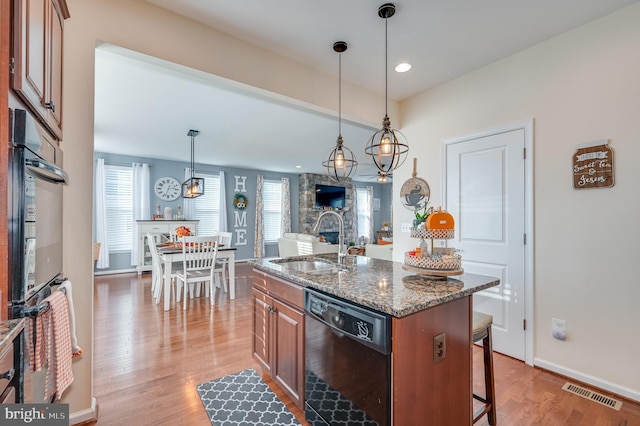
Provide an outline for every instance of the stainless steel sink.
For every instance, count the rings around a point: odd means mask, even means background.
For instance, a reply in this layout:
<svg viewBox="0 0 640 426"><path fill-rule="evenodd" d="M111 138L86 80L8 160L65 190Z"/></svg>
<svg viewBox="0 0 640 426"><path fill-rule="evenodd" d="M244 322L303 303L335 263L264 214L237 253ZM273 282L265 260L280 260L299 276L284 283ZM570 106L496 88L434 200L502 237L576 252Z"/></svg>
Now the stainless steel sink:
<svg viewBox="0 0 640 426"><path fill-rule="evenodd" d="M330 269L335 266L330 263L325 262L316 260L297 260L283 263L280 265L286 268L302 272L316 271L319 270Z"/></svg>
<svg viewBox="0 0 640 426"><path fill-rule="evenodd" d="M301 260L297 259L279 259L271 262L277 264L284 268L292 271L301 272L309 274L325 274L336 273L346 270L339 265L327 261L315 259L305 259Z"/></svg>

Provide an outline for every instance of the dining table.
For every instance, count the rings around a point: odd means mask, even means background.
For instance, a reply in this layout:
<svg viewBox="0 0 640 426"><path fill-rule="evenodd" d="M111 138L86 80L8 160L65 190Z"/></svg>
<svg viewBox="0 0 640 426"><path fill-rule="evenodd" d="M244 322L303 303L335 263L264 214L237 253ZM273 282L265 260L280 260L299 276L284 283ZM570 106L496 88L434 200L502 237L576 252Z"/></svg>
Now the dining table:
<svg viewBox="0 0 640 426"><path fill-rule="evenodd" d="M170 303L172 266L174 262L183 262L184 258L184 254L181 248L174 247L158 247L158 254L160 259L164 266L163 292L164 304L164 310L167 311L170 309ZM229 289L230 299L235 299L235 258L236 248L229 246L222 246L218 248L217 259L227 259L228 269Z"/></svg>

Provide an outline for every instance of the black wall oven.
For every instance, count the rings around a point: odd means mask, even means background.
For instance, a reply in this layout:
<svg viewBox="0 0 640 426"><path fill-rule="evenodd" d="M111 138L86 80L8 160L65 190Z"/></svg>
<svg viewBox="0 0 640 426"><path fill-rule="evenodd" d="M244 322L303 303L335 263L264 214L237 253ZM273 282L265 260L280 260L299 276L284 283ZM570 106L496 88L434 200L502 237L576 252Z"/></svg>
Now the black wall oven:
<svg viewBox="0 0 640 426"><path fill-rule="evenodd" d="M35 316L48 307L40 303L51 293L51 285L60 283L62 278L62 244L63 240L62 219L62 189L68 178L62 167L62 153L57 144L26 110L20 109L10 110L12 144L9 151L9 165L10 169L8 186L10 191L8 203L9 263L9 313L12 318ZM16 395L19 402L38 402L39 384L32 385L32 380L41 381L37 375L25 377L24 361L28 357L23 340L18 346L16 357L20 361L16 369L18 383Z"/></svg>

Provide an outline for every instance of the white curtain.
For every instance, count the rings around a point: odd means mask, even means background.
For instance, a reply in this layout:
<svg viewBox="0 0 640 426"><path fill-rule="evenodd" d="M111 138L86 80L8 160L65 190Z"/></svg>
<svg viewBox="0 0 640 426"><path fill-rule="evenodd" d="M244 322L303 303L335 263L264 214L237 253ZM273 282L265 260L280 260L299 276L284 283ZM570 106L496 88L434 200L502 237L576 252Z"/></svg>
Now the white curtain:
<svg viewBox="0 0 640 426"><path fill-rule="evenodd" d="M254 251L254 257L259 258L264 257L265 248L264 245L264 208L263 197L264 177L261 175L257 175L256 206L255 238Z"/></svg>
<svg viewBox="0 0 640 426"><path fill-rule="evenodd" d="M138 231L137 220L150 220L150 178L149 165L145 163L132 163L132 223L132 240L131 265L137 265L138 253Z"/></svg>
<svg viewBox="0 0 640 426"><path fill-rule="evenodd" d="M287 233L291 232L291 217L290 194L290 187L288 178L281 178L281 198L282 202L281 217L281 234Z"/></svg>
<svg viewBox="0 0 640 426"><path fill-rule="evenodd" d="M195 220L195 198L183 198L183 214L186 220ZM190 167L185 168L184 182L191 177L191 171Z"/></svg>
<svg viewBox="0 0 640 426"><path fill-rule="evenodd" d="M358 189L355 184L353 187L353 194L354 192L353 201L353 239L358 245L360 237L358 215L359 215L358 204Z"/></svg>
<svg viewBox="0 0 640 426"><path fill-rule="evenodd" d="M368 237L368 241L372 243L374 242L374 223L373 221L374 217L373 206L373 186L366 186L367 194L367 203L368 211L367 218L369 223L368 227L369 233Z"/></svg>
<svg viewBox="0 0 640 426"><path fill-rule="evenodd" d="M96 167L95 184L96 212L96 221L95 225L96 231L96 242L100 243L100 251L98 259L97 258L96 268L101 269L109 268L109 250L107 242L107 225L105 195L105 168L103 159L98 159Z"/></svg>
<svg viewBox="0 0 640 426"><path fill-rule="evenodd" d="M219 208L219 223L218 228L219 232L227 232L227 205L226 196L225 179L225 175L224 171L220 171L220 176L219 189L220 193Z"/></svg>

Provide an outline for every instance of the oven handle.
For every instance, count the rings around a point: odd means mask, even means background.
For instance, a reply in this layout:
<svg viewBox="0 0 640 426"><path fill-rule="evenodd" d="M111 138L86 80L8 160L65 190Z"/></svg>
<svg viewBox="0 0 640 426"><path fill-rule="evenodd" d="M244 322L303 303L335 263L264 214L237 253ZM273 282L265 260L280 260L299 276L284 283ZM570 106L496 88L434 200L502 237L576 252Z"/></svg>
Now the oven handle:
<svg viewBox="0 0 640 426"><path fill-rule="evenodd" d="M45 161L37 159L26 159L25 164L28 169L39 177L48 181L55 183L66 184L67 182L67 176L66 172L58 167Z"/></svg>

